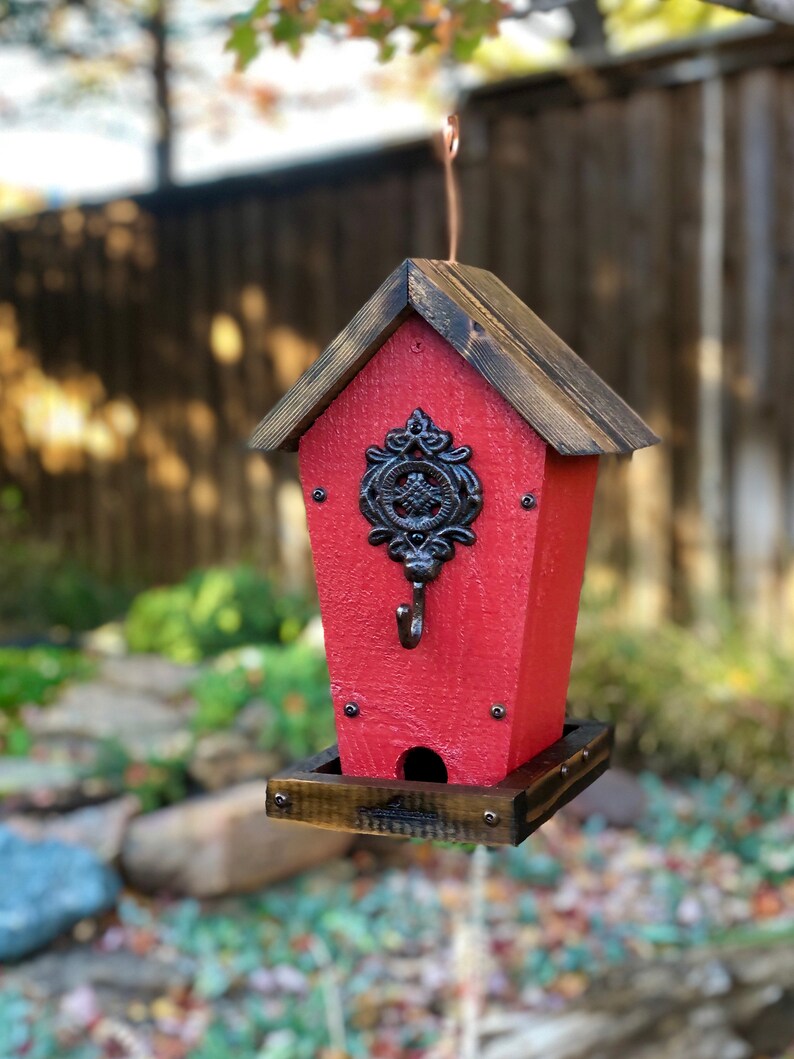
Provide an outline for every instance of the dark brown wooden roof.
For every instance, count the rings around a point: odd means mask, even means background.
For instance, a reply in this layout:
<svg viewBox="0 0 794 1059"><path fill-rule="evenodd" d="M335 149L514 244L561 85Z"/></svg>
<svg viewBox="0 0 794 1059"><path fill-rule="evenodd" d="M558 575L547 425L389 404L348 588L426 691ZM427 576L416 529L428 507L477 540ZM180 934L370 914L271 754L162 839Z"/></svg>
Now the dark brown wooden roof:
<svg viewBox="0 0 794 1059"><path fill-rule="evenodd" d="M317 360L259 424L249 443L256 450L295 449L301 436L411 312L417 312L456 349L553 448L565 455L627 453L656 443L660 438L553 332L495 276L485 270L446 261L408 259L395 270Z"/></svg>

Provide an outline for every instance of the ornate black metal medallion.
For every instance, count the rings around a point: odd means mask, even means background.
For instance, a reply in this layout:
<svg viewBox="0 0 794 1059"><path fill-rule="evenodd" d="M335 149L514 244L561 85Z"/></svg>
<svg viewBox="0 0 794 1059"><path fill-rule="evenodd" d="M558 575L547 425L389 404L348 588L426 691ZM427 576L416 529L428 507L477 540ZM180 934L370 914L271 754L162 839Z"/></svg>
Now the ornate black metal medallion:
<svg viewBox="0 0 794 1059"><path fill-rule="evenodd" d="M455 556L455 543L471 545L477 538L470 526L482 508L482 487L478 477L468 464L472 451L469 446L453 447L453 434L437 427L429 416L420 409L415 409L404 426L387 431L384 448L374 446L367 449L366 458L369 466L362 479L360 490L360 510L372 525L368 540L373 545L386 544L389 557L403 563L405 576L414 585L414 606L401 605L397 613L401 643L410 649L418 644L422 629L425 585L438 577L444 564Z"/></svg>

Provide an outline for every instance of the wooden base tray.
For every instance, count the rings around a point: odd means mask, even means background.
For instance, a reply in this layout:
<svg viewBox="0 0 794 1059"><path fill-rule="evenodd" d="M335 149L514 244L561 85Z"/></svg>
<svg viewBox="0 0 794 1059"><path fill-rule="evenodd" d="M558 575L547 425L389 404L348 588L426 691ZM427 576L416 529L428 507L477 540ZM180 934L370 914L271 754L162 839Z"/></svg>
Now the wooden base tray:
<svg viewBox="0 0 794 1059"><path fill-rule="evenodd" d="M365 778L342 775L336 745L274 776L267 784L266 808L268 816L338 830L490 845L519 845L558 810L608 769L613 737L612 727L596 721L567 721L561 738L498 784L490 787Z"/></svg>

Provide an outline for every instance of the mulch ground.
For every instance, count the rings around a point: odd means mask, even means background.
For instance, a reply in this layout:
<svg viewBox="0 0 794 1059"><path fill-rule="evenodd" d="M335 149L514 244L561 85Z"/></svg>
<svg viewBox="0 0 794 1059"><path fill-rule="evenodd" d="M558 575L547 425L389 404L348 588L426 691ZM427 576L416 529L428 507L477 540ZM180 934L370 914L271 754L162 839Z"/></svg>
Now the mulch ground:
<svg viewBox="0 0 794 1059"><path fill-rule="evenodd" d="M609 968L708 945L794 942L794 803L780 794L762 801L723 778L673 787L646 776L647 809L633 828L615 829L598 816L583 822L561 813L519 849L492 851L478 863L482 885L473 884L471 851L387 840L360 845L352 856L259 895L210 903L125 896L113 916L84 923L50 952L0 973L0 1059L109 1059L114 1056L161 1059L423 1059L453 1056L463 1007L480 973L487 1012L549 1012L574 1002ZM479 916L484 920L484 937L475 930Z"/></svg>

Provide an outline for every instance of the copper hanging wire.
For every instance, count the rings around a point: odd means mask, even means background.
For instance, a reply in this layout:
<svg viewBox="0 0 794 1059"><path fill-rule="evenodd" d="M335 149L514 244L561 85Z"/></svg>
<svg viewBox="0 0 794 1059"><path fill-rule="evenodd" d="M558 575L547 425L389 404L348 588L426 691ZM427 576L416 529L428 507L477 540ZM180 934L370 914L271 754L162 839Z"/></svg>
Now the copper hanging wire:
<svg viewBox="0 0 794 1059"><path fill-rule="evenodd" d="M454 114L446 117L442 123L441 136L442 158L444 167L448 233L449 237L449 251L448 260L454 264L457 260L457 255L460 227L460 214L459 197L456 176L454 171L453 164L458 152L460 139L459 118Z"/></svg>

